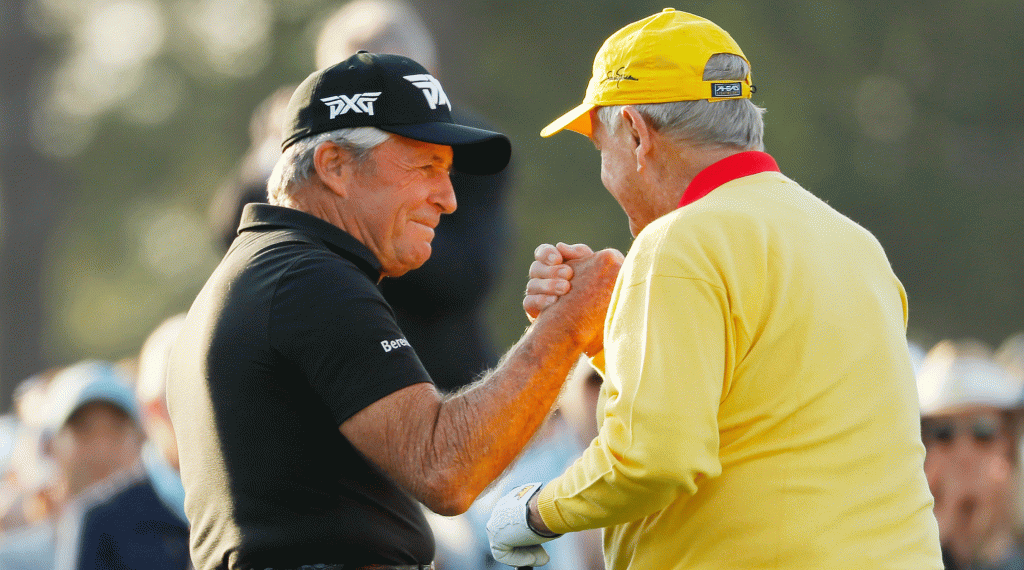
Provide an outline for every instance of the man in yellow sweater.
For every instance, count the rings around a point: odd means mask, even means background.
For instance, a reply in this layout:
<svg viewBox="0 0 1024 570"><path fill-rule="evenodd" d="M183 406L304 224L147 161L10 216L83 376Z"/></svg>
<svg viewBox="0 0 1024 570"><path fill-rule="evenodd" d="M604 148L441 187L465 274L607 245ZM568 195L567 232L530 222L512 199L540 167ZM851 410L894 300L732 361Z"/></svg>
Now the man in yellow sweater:
<svg viewBox="0 0 1024 570"><path fill-rule="evenodd" d="M916 389L906 337L907 298L878 241L865 230L780 173L774 159L763 151L761 109L753 104L749 63L731 36L710 21L668 8L612 34L598 53L584 102L541 131L545 137L566 128L590 137L602 155L602 182L625 210L635 239L616 282L604 328L604 350L592 359L605 378L598 407L599 433L577 462L551 482L521 486L499 501L487 526L496 559L512 566L541 565L548 559L540 544L560 533L603 527L606 568L615 570L732 569L942 568L936 520L924 472ZM539 247L523 307L533 316L558 299L556 292L566 286L564 259L588 255L588 247Z"/></svg>

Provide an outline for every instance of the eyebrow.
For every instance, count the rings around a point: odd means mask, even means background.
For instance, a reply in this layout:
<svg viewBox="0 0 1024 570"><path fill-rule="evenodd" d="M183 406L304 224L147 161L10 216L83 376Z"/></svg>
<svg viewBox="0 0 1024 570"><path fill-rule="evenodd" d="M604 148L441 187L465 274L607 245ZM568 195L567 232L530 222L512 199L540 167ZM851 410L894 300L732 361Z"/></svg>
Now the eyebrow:
<svg viewBox="0 0 1024 570"><path fill-rule="evenodd" d="M451 159L435 153L432 155L431 160L432 163L441 165L450 168L454 161L454 151L451 158Z"/></svg>

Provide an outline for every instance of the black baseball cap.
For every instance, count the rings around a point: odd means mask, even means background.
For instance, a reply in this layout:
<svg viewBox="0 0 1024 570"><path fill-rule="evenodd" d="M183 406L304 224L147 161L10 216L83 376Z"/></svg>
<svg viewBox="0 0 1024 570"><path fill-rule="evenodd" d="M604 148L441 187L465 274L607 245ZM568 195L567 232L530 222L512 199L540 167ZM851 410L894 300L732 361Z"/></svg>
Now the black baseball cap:
<svg viewBox="0 0 1024 570"><path fill-rule="evenodd" d="M484 175L498 173L509 163L512 145L504 134L454 123L451 114L451 104L439 82L417 62L402 56L360 51L342 62L314 72L297 87L288 104L282 149L286 149L298 140L321 133L342 128L370 126L419 141L451 146L454 152L453 167L463 173Z"/></svg>

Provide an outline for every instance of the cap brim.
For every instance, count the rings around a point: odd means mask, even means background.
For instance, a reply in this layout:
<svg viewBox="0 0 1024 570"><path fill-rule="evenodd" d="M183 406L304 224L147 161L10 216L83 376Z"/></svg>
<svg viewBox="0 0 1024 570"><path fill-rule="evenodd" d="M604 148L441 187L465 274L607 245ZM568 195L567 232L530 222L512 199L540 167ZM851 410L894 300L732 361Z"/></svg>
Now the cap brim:
<svg viewBox="0 0 1024 570"><path fill-rule="evenodd" d="M453 168L464 173L478 175L488 175L498 173L508 165L511 155L511 144L508 138L500 133L453 123L441 122L432 122L406 125L389 125L377 126L382 130L420 141L453 147Z"/></svg>
<svg viewBox="0 0 1024 570"><path fill-rule="evenodd" d="M596 106L591 103L584 102L578 106L561 116L543 129L540 134L543 137L549 137L565 129L580 133L590 138L592 134L592 126L590 118L590 110Z"/></svg>

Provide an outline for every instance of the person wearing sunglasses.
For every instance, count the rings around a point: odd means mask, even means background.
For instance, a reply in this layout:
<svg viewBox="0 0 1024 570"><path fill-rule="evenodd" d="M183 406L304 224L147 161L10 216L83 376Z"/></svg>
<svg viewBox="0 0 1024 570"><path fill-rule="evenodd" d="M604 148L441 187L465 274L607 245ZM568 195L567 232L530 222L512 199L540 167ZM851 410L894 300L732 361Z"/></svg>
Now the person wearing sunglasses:
<svg viewBox="0 0 1024 570"><path fill-rule="evenodd" d="M930 350L922 363L918 379L922 416L922 439L926 448L925 470L933 496L946 568L959 570L1024 568L1024 551L1018 529L1019 516L1015 509L1019 474L1018 447L1022 406L1020 386L993 360L990 350L979 341L942 341Z"/></svg>

